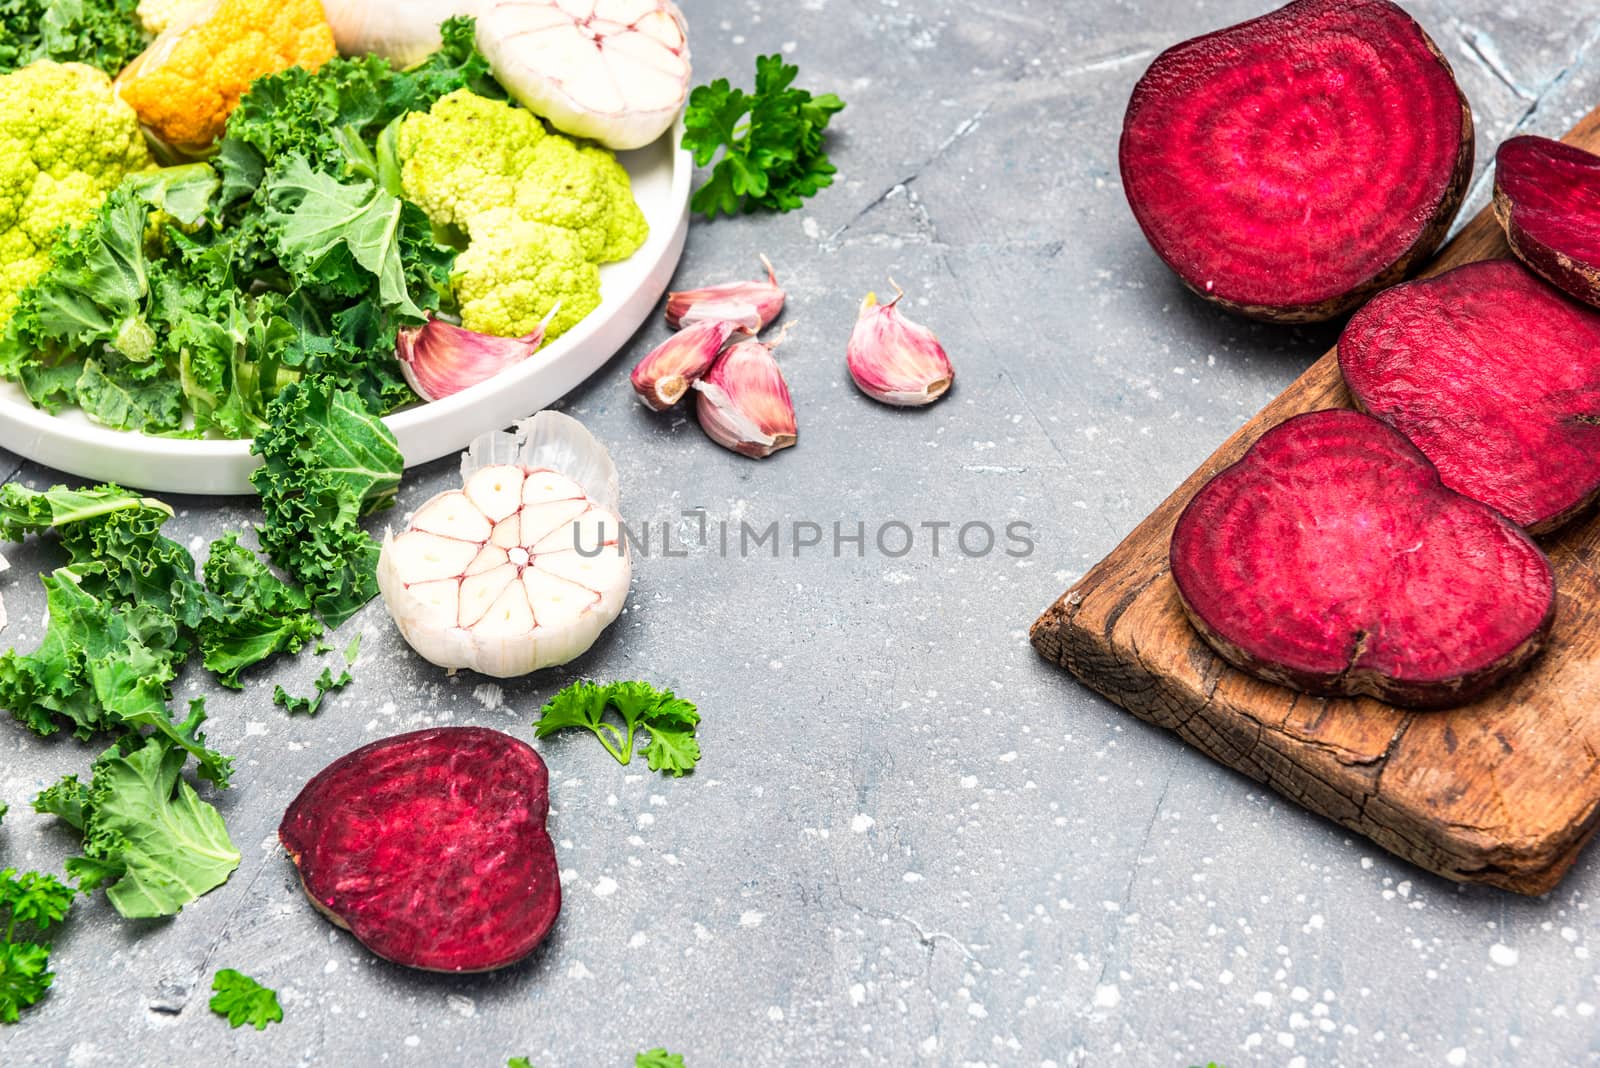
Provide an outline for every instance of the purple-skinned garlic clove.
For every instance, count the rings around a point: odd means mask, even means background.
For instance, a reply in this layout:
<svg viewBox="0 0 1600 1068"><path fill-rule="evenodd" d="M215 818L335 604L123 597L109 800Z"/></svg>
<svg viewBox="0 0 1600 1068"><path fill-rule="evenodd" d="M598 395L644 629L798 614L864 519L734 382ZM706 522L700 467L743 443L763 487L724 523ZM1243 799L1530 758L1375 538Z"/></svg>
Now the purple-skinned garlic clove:
<svg viewBox="0 0 1600 1068"><path fill-rule="evenodd" d="M688 391L691 385L709 371L730 339L736 335L750 336L750 331L738 322L705 320L687 325L644 357L631 373L630 380L635 391L647 406L657 411L664 411L676 405Z"/></svg>
<svg viewBox="0 0 1600 1068"><path fill-rule="evenodd" d="M762 255L768 274L768 280L728 283L692 290L668 293L665 313L667 324L675 330L696 322L723 320L737 323L754 335L778 318L785 303L785 291L778 286L772 264Z"/></svg>
<svg viewBox="0 0 1600 1068"><path fill-rule="evenodd" d="M438 400L484 381L533 355L544 344L544 323L523 337L508 338L478 333L437 318L430 318L423 326L402 328L397 334L396 351L405 380L419 396L428 401Z"/></svg>
<svg viewBox="0 0 1600 1068"><path fill-rule="evenodd" d="M771 350L782 338L769 345L756 340L743 341L730 347L705 376L695 382L698 420L706 434L725 448L753 458L764 458L797 442L797 428L794 408L786 382Z"/></svg>
<svg viewBox="0 0 1600 1068"><path fill-rule="evenodd" d="M863 301L847 349L848 366L852 378L861 391L874 399L894 406L919 406L932 403L944 395L953 383L954 371L948 356L933 332L905 317L897 307L905 294L892 280L897 296L889 304L879 305L875 293L869 293Z"/></svg>

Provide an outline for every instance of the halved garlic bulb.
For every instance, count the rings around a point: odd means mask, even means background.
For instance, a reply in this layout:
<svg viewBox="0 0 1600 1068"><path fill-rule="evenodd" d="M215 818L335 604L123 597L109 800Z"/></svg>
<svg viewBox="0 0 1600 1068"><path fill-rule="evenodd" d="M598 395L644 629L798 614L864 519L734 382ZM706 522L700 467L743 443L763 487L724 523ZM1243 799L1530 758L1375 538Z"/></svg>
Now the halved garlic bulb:
<svg viewBox="0 0 1600 1068"><path fill-rule="evenodd" d="M429 662L451 669L468 668L493 677L512 677L570 661L585 652L622 610L631 581L631 564L616 510L616 472L603 448L575 419L545 411L519 425L517 434L488 434L474 442L463 461L463 488L438 494L416 511L403 533L386 535L378 565L378 582L387 607L406 641ZM555 468L561 462L574 477Z"/></svg>
<svg viewBox="0 0 1600 1068"><path fill-rule="evenodd" d="M672 0L483 0L477 12L477 42L496 78L514 99L567 134L592 140L617 151L647 146L672 126L687 97L691 75L685 18Z"/></svg>

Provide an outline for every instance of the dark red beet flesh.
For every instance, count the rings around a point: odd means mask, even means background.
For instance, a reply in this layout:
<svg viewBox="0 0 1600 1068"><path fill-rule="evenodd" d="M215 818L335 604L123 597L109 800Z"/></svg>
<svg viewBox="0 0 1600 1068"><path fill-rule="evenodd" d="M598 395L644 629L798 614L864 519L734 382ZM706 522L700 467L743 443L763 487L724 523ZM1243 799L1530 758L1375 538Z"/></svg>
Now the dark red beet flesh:
<svg viewBox="0 0 1600 1068"><path fill-rule="evenodd" d="M1516 255L1543 278L1585 303L1600 307L1600 156L1547 138L1521 135L1502 144L1496 154L1494 210Z"/></svg>
<svg viewBox="0 0 1600 1068"><path fill-rule="evenodd" d="M1171 572L1196 629L1230 662L1263 678L1316 694L1374 696L1403 706L1434 707L1463 704L1533 656L1547 631L1554 610L1554 578L1548 560L1526 534L1493 510L1445 488L1429 461L1401 435L1372 417L1342 408L1299 415L1264 434L1240 461L1217 475L1194 497L1176 524L1170 551Z"/></svg>
<svg viewBox="0 0 1600 1068"><path fill-rule="evenodd" d="M1359 406L1401 430L1437 466L1445 485L1491 506L1535 533L1551 530L1583 509L1600 487L1600 314L1565 297L1510 259L1471 263L1435 277L1397 286L1376 297L1350 320L1337 345L1341 371Z"/></svg>
<svg viewBox="0 0 1600 1068"><path fill-rule="evenodd" d="M1471 113L1439 49L1405 12L1386 0L1298 0L1270 14L1178 45L1158 57L1134 89L1124 123L1120 152L1121 173L1131 208L1154 249L1193 291L1242 315L1277 321L1314 321L1341 314L1380 286L1392 284L1437 246L1462 199L1473 166Z"/></svg>
<svg viewBox="0 0 1600 1068"><path fill-rule="evenodd" d="M437 972L478 972L502 967L526 957L544 938L560 910L560 888L553 845L545 827L548 804L548 775L543 761L529 745L500 732L480 728L440 728L404 734L360 748L329 765L308 783L286 812L279 834L313 902L376 954L397 963Z"/></svg>

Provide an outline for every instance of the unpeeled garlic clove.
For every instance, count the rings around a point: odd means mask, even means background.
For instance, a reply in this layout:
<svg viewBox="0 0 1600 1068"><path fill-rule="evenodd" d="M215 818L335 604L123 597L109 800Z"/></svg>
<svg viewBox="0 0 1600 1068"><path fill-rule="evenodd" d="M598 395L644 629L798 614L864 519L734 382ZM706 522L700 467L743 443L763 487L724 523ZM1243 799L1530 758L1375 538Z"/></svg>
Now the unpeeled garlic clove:
<svg viewBox="0 0 1600 1068"><path fill-rule="evenodd" d="M706 375L693 384L697 394L697 417L706 434L723 447L753 458L763 458L797 443L797 430L794 407L785 381L771 350L773 346L749 339L729 348Z"/></svg>
<svg viewBox="0 0 1600 1068"><path fill-rule="evenodd" d="M533 355L543 344L545 324L541 323L533 332L518 338L506 338L478 333L436 318L430 318L423 326L402 328L397 334L396 351L405 380L419 396L428 401L438 400L486 380Z"/></svg>
<svg viewBox="0 0 1600 1068"><path fill-rule="evenodd" d="M896 307L905 294L896 284L897 295L892 302L879 306L875 293L869 293L863 301L847 349L848 369L857 386L870 397L881 402L898 406L916 406L930 404L945 394L953 382L953 368L947 354L932 331L906 318Z"/></svg>
<svg viewBox="0 0 1600 1068"><path fill-rule="evenodd" d="M738 322L703 320L686 326L644 357L629 376L633 387L647 406L657 411L664 411L676 405L688 391L692 383L707 373L734 333L749 335L750 331Z"/></svg>
<svg viewBox="0 0 1600 1068"><path fill-rule="evenodd" d="M665 311L667 324L675 329L697 322L723 320L737 323L754 335L775 320L781 312L785 302L785 292L777 284L773 267L766 257L761 256L768 273L768 280L729 283L692 290L669 293Z"/></svg>

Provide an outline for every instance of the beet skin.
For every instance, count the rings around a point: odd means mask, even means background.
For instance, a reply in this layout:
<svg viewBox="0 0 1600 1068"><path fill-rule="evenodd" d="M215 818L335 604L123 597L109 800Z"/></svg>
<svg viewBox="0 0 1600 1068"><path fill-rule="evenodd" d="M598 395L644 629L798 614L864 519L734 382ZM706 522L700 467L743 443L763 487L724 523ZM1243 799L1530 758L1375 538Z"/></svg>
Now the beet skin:
<svg viewBox="0 0 1600 1068"><path fill-rule="evenodd" d="M1494 209L1515 254L1534 271L1575 298L1600 308L1600 156L1560 142L1537 136L1519 136L1502 143L1496 154Z"/></svg>
<svg viewBox="0 0 1600 1068"><path fill-rule="evenodd" d="M409 733L367 745L335 761L313 778L288 809L278 832L314 904L377 955L403 965L440 972L477 972L503 967L524 958L543 940L560 910L560 888L553 845L545 827L548 804L548 773L542 760L529 745L497 731L479 728L440 728Z"/></svg>
<svg viewBox="0 0 1600 1068"><path fill-rule="evenodd" d="M1401 435L1373 417L1341 408L1293 417L1264 434L1240 461L1217 475L1193 498L1176 524L1170 551L1171 570L1183 603L1197 629L1229 662L1270 681L1321 695L1370 695L1402 706L1441 707L1464 703L1487 689L1534 655L1547 632L1554 612L1554 578L1549 562L1527 535L1498 513L1443 486L1429 461Z"/></svg>
<svg viewBox="0 0 1600 1068"><path fill-rule="evenodd" d="M1387 0L1298 0L1264 16L1180 44L1160 55L1136 85L1126 114L1120 148L1121 175L1131 208L1155 251L1195 293L1236 313L1277 322L1317 321L1348 311L1369 293L1399 280L1438 245L1461 202L1473 165L1472 115L1447 62L1429 37L1403 10Z"/></svg>
<svg viewBox="0 0 1600 1068"><path fill-rule="evenodd" d="M1446 486L1491 506L1535 533L1552 530L1582 510L1600 491L1600 313L1571 300L1511 260L1504 259L1467 264L1432 278L1399 285L1375 297L1349 321L1337 347L1341 371L1358 405L1402 431L1436 465Z"/></svg>

